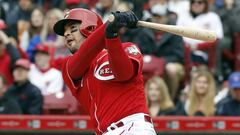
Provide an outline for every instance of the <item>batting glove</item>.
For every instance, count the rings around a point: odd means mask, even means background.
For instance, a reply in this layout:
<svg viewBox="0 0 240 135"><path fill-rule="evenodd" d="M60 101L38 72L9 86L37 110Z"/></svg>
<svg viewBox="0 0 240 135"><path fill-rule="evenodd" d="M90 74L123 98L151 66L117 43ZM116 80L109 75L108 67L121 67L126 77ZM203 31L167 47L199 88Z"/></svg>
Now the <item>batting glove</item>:
<svg viewBox="0 0 240 135"><path fill-rule="evenodd" d="M108 22L105 32L107 38L113 38L118 36L118 32L120 28L124 27L131 28L136 28L137 23L138 21L138 17L133 13L135 12L129 11L123 12L115 11L117 12L112 12L112 13L114 16L114 21L112 22Z"/></svg>

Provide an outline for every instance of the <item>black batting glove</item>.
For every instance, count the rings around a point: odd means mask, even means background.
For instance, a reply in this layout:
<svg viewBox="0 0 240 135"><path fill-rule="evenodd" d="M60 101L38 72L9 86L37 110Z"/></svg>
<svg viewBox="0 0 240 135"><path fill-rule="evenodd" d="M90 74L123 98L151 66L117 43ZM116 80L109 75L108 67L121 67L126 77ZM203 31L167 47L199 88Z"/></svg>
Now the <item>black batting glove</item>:
<svg viewBox="0 0 240 135"><path fill-rule="evenodd" d="M135 12L129 11L123 12L115 11L117 12L112 12L112 13L114 16L114 21L112 22L108 22L105 32L107 38L114 38L118 36L118 32L120 28L124 27L131 28L136 28L136 26L138 21L138 17L133 13Z"/></svg>

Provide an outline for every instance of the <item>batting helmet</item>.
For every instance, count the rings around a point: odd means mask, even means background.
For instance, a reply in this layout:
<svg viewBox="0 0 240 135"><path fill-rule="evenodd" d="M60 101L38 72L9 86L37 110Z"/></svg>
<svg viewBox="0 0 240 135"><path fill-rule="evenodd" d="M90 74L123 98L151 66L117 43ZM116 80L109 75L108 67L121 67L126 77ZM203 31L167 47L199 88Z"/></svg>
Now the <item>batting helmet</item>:
<svg viewBox="0 0 240 135"><path fill-rule="evenodd" d="M93 12L89 10L81 8L77 8L75 9L69 10L69 11L65 13L64 19L58 21L54 26L54 32L59 35L64 36L64 28L67 23L71 21L79 21L81 23L80 28L80 32L86 37L87 37L97 28L103 24L102 20L101 20L100 16Z"/></svg>

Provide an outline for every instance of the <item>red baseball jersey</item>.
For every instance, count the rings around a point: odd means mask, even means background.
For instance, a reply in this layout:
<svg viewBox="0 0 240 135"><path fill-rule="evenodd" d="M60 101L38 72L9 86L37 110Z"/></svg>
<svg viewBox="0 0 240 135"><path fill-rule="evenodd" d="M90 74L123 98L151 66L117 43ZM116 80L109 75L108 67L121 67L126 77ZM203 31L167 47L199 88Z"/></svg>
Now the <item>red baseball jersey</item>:
<svg viewBox="0 0 240 135"><path fill-rule="evenodd" d="M132 43L128 42L122 44L125 51L131 60L138 64L138 69L134 69L139 73L135 77L128 81L123 82L115 81L113 73L111 69L111 65L109 65L109 61L108 54L107 50L103 49L92 62L86 73L85 73L80 81L74 82L70 77L67 67L68 61L71 57L70 57L64 62L63 69L63 77L67 85L70 89L72 93L83 106L89 113L94 125L95 130L97 134L101 134L106 131L107 127L112 123L117 121L129 115L137 113L148 113L144 91L144 85L142 77L142 64L143 66L142 56L138 48ZM78 68L81 70L81 67Z"/></svg>

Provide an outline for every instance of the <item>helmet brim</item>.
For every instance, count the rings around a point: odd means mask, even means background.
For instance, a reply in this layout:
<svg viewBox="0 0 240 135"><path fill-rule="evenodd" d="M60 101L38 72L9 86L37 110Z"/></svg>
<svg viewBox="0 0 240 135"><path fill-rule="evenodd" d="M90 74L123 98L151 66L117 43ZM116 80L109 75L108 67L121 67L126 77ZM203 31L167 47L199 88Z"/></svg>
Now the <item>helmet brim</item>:
<svg viewBox="0 0 240 135"><path fill-rule="evenodd" d="M58 20L60 21L56 22L53 28L54 31L57 35L64 36L64 28L67 23L69 20L67 19L61 19L63 20Z"/></svg>
<svg viewBox="0 0 240 135"><path fill-rule="evenodd" d="M54 31L57 35L64 36L64 32L65 30L64 29L66 24L72 21L77 21L79 20L71 19L61 19L63 20L58 20L60 21L56 22L53 28Z"/></svg>

